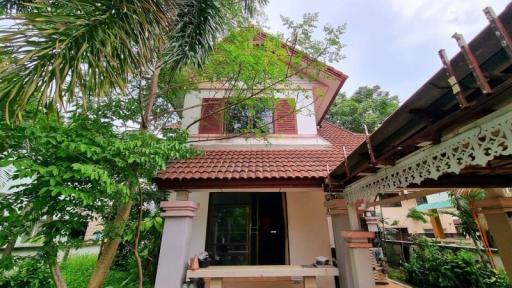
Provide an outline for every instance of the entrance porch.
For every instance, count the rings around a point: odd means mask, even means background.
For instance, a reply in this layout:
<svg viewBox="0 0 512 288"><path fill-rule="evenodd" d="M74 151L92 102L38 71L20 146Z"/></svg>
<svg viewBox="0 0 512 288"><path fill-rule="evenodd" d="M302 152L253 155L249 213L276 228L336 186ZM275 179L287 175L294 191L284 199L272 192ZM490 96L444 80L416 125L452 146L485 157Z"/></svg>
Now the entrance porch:
<svg viewBox="0 0 512 288"><path fill-rule="evenodd" d="M292 274L297 272L297 267L313 264L317 256L331 257L331 246L330 227L324 204L325 200L323 190L311 188L307 189L277 189L266 188L257 192L240 189L236 191L181 191L174 194L172 200L161 203L164 210L165 224L156 287L176 287L168 285L170 281L183 283L185 279L186 264L191 257L203 251L209 251L212 267L230 267L234 268L220 268L224 274L227 270L239 270L246 266L249 271L255 271L252 265L281 265L272 267L282 267L280 275L266 274L260 276L291 285L298 281L302 283L300 275L289 275L283 271L293 270ZM320 268L310 268L306 274L314 278L316 287L334 288L337 269L332 267L328 273L320 273ZM211 273L201 268L197 273ZM181 228L174 222L182 220ZM231 279L226 281L227 285L233 281L241 281ZM256 287L263 285L260 281L256 281ZM256 275L242 275L250 278ZM274 277L286 277L278 279Z"/></svg>

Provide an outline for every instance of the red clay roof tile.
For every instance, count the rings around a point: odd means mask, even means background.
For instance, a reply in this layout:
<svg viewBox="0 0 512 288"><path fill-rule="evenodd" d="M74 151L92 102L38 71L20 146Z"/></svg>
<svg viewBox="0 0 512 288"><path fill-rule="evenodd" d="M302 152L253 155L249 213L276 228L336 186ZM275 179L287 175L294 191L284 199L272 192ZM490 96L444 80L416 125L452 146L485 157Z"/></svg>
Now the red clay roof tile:
<svg viewBox="0 0 512 288"><path fill-rule="evenodd" d="M318 134L333 145L323 148L313 148L309 149L299 148L279 148L244 149L238 148L231 150L206 150L203 155L191 159L175 161L164 170L157 174L157 180L175 181L201 179L214 179L218 180L243 179L279 179L322 178L328 175L328 169L333 170L343 159L343 145L348 154L364 141L365 135L353 133L323 120L322 125L318 130Z"/></svg>

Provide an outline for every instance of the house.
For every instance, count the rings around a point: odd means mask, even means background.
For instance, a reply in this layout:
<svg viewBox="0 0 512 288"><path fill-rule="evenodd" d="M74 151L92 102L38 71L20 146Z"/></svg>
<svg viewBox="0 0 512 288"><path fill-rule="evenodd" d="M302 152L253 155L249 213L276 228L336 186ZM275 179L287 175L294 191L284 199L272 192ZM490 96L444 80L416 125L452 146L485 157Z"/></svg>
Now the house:
<svg viewBox="0 0 512 288"><path fill-rule="evenodd" d="M326 212L324 187L328 173L343 160L344 156L364 141L365 136L351 132L324 121L328 109L347 78L346 74L326 65L310 74L293 76L285 89L300 89L299 95L292 99L286 97L291 93L280 93L274 110L250 117L261 117L257 121L268 121L269 132L263 140L236 134L252 121L244 118L248 113L238 110L228 109L224 112L218 112L225 105L227 92L217 83L205 83L185 96L185 107L196 107L184 111L182 123L186 126L202 118L189 128L191 143L205 153L192 159L176 161L157 174L155 181L159 188L173 192L172 200L161 203L165 220L156 287L181 287L185 270L185 261L203 251L209 251L213 265L303 265L312 264L317 256L331 257L330 233L331 229ZM318 278L318 287L335 288L333 276ZM235 121L224 121L225 117L222 113L233 113L230 117ZM298 111L292 107L293 103L304 108Z"/></svg>
<svg viewBox="0 0 512 288"><path fill-rule="evenodd" d="M434 209L440 211L452 212L455 210L450 201L448 192L445 191L437 193L418 197L414 197L401 201L393 202L371 207L366 210L367 215L366 220L369 231L383 231L383 225L387 232L388 239L403 240L407 240L410 235L424 235L428 237L435 237L434 229L433 225L428 216L425 216L426 223L409 218L408 215L411 209L415 209L421 212L426 213ZM464 238L457 230L457 218L447 213L438 213L439 221L440 226L443 232L442 238ZM381 194L379 200L389 199L398 195L398 193ZM411 190L404 190L403 194L408 195L419 191Z"/></svg>

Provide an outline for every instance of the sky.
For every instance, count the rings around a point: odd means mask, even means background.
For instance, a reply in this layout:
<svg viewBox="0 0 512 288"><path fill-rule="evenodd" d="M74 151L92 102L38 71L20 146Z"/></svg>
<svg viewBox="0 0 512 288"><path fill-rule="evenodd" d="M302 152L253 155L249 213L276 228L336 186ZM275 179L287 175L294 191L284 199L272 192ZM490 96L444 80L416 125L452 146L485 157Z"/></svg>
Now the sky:
<svg viewBox="0 0 512 288"><path fill-rule="evenodd" d="M319 28L326 24L339 25L346 23L347 29L341 40L347 45L342 53L347 57L338 63L329 63L350 77L342 89L350 95L361 85L377 85L399 97L402 102L408 98L417 90L436 72L442 67L437 51L443 47L450 58L460 50L452 37L455 32L462 33L468 43L489 23L481 10L490 5L497 14L501 13L509 1L503 0L346 0L270 0L269 5L265 7L267 18L266 26L273 32L284 32L279 15L286 16L299 21L303 14L309 12L319 12Z"/></svg>

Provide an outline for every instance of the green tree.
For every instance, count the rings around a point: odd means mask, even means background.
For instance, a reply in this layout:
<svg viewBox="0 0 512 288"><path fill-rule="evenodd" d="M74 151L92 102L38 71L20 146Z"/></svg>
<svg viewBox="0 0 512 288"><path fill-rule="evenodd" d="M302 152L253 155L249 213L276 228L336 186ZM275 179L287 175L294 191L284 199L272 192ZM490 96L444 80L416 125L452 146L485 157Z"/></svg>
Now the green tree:
<svg viewBox="0 0 512 288"><path fill-rule="evenodd" d="M94 219L110 219L120 217L112 213L117 210L115 206L124 203L133 196L133 191L138 191L141 181L147 181L170 160L187 157L193 153L186 144L186 139L179 132L165 133L163 138L141 131L126 131L116 132L110 121L77 113L66 121L60 121L55 115L41 116L19 125L3 127L7 135L6 141L9 147L9 156L2 162L16 165L15 177L34 177L34 182L24 185L23 189L17 192L4 195L0 207L1 216L0 243L6 243L14 235L30 231L33 226L42 220L43 223L35 237L43 241L42 253L51 269L57 287L66 287L56 264L58 248L65 246L75 247L81 245L83 241L76 241L71 237L73 230ZM105 229L106 239L120 238L120 230L115 221L107 221Z"/></svg>
<svg viewBox="0 0 512 288"><path fill-rule="evenodd" d="M277 85L290 85L288 79L312 65L325 66L317 61L311 61L304 68L302 59L305 54L313 55L312 59L341 59L341 43L339 39L345 27L324 27L325 39L321 41L312 40L311 36L318 18L318 14L307 14L301 22L285 21L291 33L289 50L282 49L280 38L269 37L261 49L251 44L252 53L248 53L248 38L251 34L241 33L236 37L231 28L247 23L245 11L251 13L258 4L265 4L264 0L154 1L82 1L35 1L30 5L21 5L19 1L8 1L5 12L15 13L17 27L3 30L0 40L4 44L0 52L13 60L0 68L0 116L4 119L21 121L27 106L35 103L40 111L60 114L65 125L69 124L65 107L70 106L84 113L95 113L94 121L108 120L122 127L110 127L117 136L116 128L123 131L138 130L132 135L148 135L146 139L157 143L163 127L182 111L192 107L182 107L184 91L201 81L226 81L230 91L236 91L236 97L242 97L233 106L248 101L256 102L255 95L272 94ZM110 217L105 218L112 230L108 235L88 287L100 287L112 263L134 201L138 202L138 217L134 239L134 252L138 268L139 288L142 284L142 267L138 247L144 203L139 183L147 181L155 171L135 161L121 168L125 170L121 175L107 174L125 185L129 190L128 196L111 201ZM206 61L215 44L216 52ZM151 165L157 165L162 159L157 157ZM226 41L216 42L221 34ZM148 142L145 147L154 147ZM257 53L258 49L266 53Z"/></svg>
<svg viewBox="0 0 512 288"><path fill-rule="evenodd" d="M478 188L471 188L469 189L460 189L450 192L450 196L452 205L455 209L455 211L444 210L442 213L454 216L460 219L461 223L461 231L463 235L470 238L475 246L477 252L483 263L493 268L493 260L491 256L486 256L483 250L488 248L484 243L483 238L486 235L482 235L476 215L472 207L472 203L475 201L481 200L485 198L485 191Z"/></svg>
<svg viewBox="0 0 512 288"><path fill-rule="evenodd" d="M340 93L331 107L326 117L327 120L332 122L353 132L361 133L364 132L364 125L366 125L370 133L376 130L381 123L399 107L399 99L397 95L392 96L389 92L381 90L380 86L376 85L374 86L363 86L358 88L350 98L344 93Z"/></svg>
<svg viewBox="0 0 512 288"><path fill-rule="evenodd" d="M233 19L242 19L243 11L253 12L257 4L265 4L265 0L153 1L45 1L27 1L2 1L2 12L15 17L17 24L2 31L0 41L3 45L0 54L13 60L0 66L0 99L1 117L7 120L21 120L26 107L31 103L62 113L66 104L85 108L94 104L95 100L114 94L124 95L133 79L138 79L139 86L147 93L139 93L139 110L142 114L139 129L146 132L149 128L156 99L160 69L165 64L175 71L185 65L200 65L223 30L234 23ZM130 195L113 204L117 210L111 224L114 230L103 246L102 252L88 287L100 287L110 267L137 190L136 186L130 185ZM142 268L137 249L135 250L140 276ZM55 284L62 286L66 284L55 277ZM133 172L133 167L127 165L127 172ZM139 288L142 284L142 277L139 278ZM129 177L125 182L133 184Z"/></svg>

